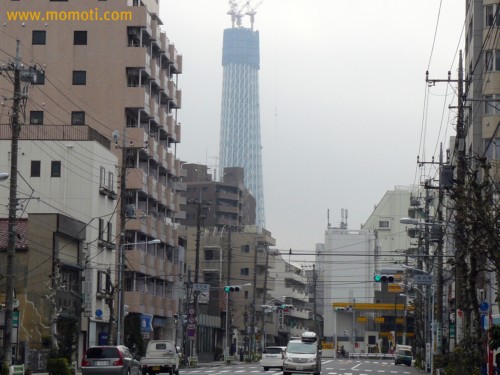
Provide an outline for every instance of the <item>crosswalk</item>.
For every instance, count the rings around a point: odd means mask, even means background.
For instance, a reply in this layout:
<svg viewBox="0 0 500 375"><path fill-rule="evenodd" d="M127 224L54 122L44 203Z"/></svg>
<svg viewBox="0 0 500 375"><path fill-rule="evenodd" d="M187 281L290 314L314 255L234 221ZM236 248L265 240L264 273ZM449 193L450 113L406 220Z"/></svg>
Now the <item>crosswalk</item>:
<svg viewBox="0 0 500 375"><path fill-rule="evenodd" d="M345 359L347 360L329 360L323 361L321 375L410 375L419 373L415 369L404 366L396 366L393 361L375 361L353 360ZM203 374L204 375L250 374L254 374L283 375L282 371L278 369L271 369L267 372L263 370L262 366L257 365L239 365L204 368L196 368L183 370L182 374L191 375ZM366 369L370 367L374 369Z"/></svg>

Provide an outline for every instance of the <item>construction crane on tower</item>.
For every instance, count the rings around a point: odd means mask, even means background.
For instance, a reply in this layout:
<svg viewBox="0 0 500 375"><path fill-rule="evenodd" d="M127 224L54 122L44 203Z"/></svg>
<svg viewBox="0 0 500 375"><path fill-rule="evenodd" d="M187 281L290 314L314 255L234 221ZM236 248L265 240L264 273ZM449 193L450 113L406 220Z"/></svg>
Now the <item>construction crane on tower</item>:
<svg viewBox="0 0 500 375"><path fill-rule="evenodd" d="M230 10L226 13L231 16L232 27L242 27L242 20L245 15L250 16L251 29L253 30L254 22L255 20L256 8L263 2L261 1L253 6L250 0L229 0Z"/></svg>
<svg viewBox="0 0 500 375"><path fill-rule="evenodd" d="M256 4L252 6L250 1L248 0L246 5L247 7L247 11L245 14L250 16L251 30L255 29L254 28L254 22L255 18L256 10L257 7L262 4L263 1L261 1Z"/></svg>

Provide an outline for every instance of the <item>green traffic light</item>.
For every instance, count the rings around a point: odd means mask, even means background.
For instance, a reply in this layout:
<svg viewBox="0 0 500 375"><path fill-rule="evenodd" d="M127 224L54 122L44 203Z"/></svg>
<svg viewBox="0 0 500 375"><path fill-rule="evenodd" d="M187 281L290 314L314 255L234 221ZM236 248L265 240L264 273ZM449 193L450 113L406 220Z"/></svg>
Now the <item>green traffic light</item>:
<svg viewBox="0 0 500 375"><path fill-rule="evenodd" d="M381 282L382 278L383 277L379 274L376 274L374 277L375 282Z"/></svg>
<svg viewBox="0 0 500 375"><path fill-rule="evenodd" d="M231 292L230 291L230 287L229 286L225 286L227 287L224 287L224 291L227 293Z"/></svg>

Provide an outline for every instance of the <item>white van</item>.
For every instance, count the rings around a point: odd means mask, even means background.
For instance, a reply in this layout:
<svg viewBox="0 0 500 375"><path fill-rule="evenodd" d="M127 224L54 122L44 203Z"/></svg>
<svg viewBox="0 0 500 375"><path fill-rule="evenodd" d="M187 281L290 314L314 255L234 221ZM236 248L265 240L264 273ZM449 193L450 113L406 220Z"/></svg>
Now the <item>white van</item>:
<svg viewBox="0 0 500 375"><path fill-rule="evenodd" d="M292 373L307 373L316 375L320 375L321 371L321 350L319 346L319 341L315 332L304 332L300 339L290 340L288 344L283 365L283 375L289 375Z"/></svg>

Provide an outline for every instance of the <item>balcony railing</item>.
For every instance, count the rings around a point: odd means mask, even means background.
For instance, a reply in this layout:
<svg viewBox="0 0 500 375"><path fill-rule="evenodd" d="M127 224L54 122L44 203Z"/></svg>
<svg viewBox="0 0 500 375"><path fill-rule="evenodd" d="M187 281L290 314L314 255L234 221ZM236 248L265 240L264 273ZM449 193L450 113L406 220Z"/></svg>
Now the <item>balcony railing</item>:
<svg viewBox="0 0 500 375"><path fill-rule="evenodd" d="M95 141L107 148L110 149L111 145L111 141L107 138L89 126L83 125L21 125L19 139L22 140L33 140L78 141ZM4 140L12 138L12 131L10 125L0 125L0 139Z"/></svg>

